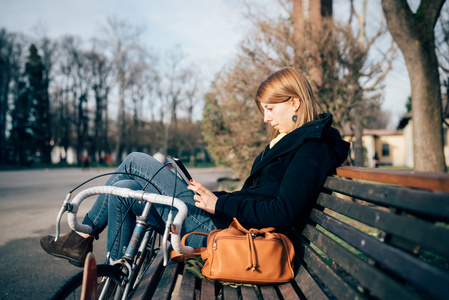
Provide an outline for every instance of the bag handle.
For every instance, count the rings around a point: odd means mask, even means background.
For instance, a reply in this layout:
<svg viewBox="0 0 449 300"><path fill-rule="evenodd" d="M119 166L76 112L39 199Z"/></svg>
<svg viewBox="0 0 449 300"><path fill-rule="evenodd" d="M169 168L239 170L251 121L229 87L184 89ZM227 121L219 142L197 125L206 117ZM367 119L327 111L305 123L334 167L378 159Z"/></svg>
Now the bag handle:
<svg viewBox="0 0 449 300"><path fill-rule="evenodd" d="M206 247L193 247L194 251L194 253L190 255L186 255L182 254L179 253L174 250L172 250L170 255L172 260L176 262L180 262L184 261L188 258L203 254L201 253L206 250ZM190 232L183 236L181 240L181 245L185 246L185 243L188 236L195 234L206 236L208 236L208 234L203 232Z"/></svg>
<svg viewBox="0 0 449 300"><path fill-rule="evenodd" d="M274 227L270 227L259 229L261 230L252 228L249 230L242 226L236 218L234 216L233 221L230 226L238 230L247 234L263 235L269 232L271 232L275 231L275 228Z"/></svg>

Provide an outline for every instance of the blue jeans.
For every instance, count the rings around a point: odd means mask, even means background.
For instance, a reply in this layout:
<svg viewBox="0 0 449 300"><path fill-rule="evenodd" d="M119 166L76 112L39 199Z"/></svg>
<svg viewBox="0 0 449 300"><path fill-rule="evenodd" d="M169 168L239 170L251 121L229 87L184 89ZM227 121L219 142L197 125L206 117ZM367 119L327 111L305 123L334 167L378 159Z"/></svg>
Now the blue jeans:
<svg viewBox="0 0 449 300"><path fill-rule="evenodd" d="M187 189L186 183L175 175L172 171L150 156L142 153L130 153L117 169L116 173L124 172L128 174L113 174L106 184L140 191L145 186L145 191L164 195L173 196L183 201L187 205L188 214L183 224L181 235L190 232L196 231L208 233L216 228L208 213L194 205L193 192ZM112 259L117 259L121 257L128 244L136 223L136 217L142 213L144 205L133 199L119 197L112 195L100 195L84 218L83 223L89 225L93 228L92 236L98 236L107 226L107 249L110 253ZM154 226L158 233L163 234L167 217L170 207L161 205L153 204L148 217L148 224ZM187 244L194 247L205 246L205 236L193 235L188 238ZM148 179L152 181L147 185ZM177 181L175 191L175 179Z"/></svg>

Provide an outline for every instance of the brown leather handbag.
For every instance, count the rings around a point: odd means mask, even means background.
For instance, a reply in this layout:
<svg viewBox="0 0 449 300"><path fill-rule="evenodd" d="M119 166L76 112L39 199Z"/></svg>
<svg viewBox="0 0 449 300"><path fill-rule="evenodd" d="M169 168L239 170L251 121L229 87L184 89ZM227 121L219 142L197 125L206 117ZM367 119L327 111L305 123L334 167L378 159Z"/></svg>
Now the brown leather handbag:
<svg viewBox="0 0 449 300"><path fill-rule="evenodd" d="M209 233L207 239L207 247L199 248L202 259L206 261L202 269L202 274L210 279L241 283L262 284L285 283L294 277L293 263L294 259L294 248L292 243L285 235L274 232L275 228L272 227L260 229L246 229L235 219L228 228L222 230L218 229ZM183 238L183 243L185 243L186 234Z"/></svg>

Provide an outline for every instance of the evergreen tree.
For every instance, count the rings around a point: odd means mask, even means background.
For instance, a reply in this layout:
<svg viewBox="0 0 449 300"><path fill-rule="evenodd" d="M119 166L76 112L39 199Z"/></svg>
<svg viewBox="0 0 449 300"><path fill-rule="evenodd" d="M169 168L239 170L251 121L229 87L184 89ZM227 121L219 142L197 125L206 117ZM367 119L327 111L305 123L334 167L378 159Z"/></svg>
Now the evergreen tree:
<svg viewBox="0 0 449 300"><path fill-rule="evenodd" d="M8 116L11 112L10 102L9 102L12 97L17 97L15 90L18 84L17 83L21 75L21 65L22 43L17 34L8 32L4 29L0 29L0 165L4 165L8 160L8 154L10 149L14 149L8 144Z"/></svg>
<svg viewBox="0 0 449 300"><path fill-rule="evenodd" d="M32 133L32 129L30 121L31 111L31 105L28 90L25 82L19 81L17 85L17 90L16 97L14 101L14 108L11 115L12 119L12 128L10 138L10 140L14 150L13 159L14 163L18 162L22 165L27 165L29 166L32 160L31 158L35 150Z"/></svg>
<svg viewBox="0 0 449 300"><path fill-rule="evenodd" d="M25 68L25 76L28 80L29 98L30 96L32 109L31 112L32 132L36 150L36 154L40 154L42 163L49 164L51 163L51 144L50 109L49 92L48 94L49 79L44 75L46 74L44 65L41 58L38 53L36 46L32 44L29 49L29 54Z"/></svg>

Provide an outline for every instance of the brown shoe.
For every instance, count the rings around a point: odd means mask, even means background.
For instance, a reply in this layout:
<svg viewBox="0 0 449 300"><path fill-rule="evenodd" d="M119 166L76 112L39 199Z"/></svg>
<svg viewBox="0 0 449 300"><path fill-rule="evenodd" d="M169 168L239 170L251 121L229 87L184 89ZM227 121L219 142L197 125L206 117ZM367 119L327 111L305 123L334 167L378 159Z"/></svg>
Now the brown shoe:
<svg viewBox="0 0 449 300"><path fill-rule="evenodd" d="M47 253L57 257L68 259L69 262L74 265L79 267L83 267L85 259L88 253L93 251L93 243L94 237L85 238L81 236L72 230L71 232L65 235L60 236L57 241L54 240L54 236L48 235L41 238L40 242L41 246Z"/></svg>

